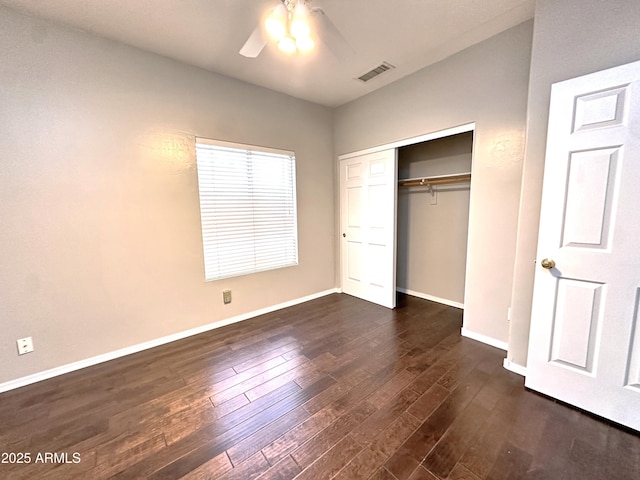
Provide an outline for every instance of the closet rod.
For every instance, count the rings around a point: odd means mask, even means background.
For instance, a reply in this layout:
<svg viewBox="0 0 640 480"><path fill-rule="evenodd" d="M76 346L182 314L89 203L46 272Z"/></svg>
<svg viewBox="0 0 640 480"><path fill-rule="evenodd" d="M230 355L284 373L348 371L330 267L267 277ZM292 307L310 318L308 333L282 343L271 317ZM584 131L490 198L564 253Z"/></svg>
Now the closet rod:
<svg viewBox="0 0 640 480"><path fill-rule="evenodd" d="M423 186L435 185L465 182L471 180L471 173L465 174L441 176L437 176L420 178L416 178L399 180L398 184L402 187Z"/></svg>

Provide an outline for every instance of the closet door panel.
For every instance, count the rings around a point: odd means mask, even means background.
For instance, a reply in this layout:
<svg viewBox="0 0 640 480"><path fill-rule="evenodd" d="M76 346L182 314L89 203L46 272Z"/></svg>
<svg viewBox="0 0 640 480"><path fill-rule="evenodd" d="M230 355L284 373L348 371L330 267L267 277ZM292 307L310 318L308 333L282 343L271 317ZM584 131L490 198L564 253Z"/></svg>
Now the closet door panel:
<svg viewBox="0 0 640 480"><path fill-rule="evenodd" d="M395 307L396 216L397 170L396 149L350 157L340 161L341 233L341 280L343 292L391 308Z"/></svg>

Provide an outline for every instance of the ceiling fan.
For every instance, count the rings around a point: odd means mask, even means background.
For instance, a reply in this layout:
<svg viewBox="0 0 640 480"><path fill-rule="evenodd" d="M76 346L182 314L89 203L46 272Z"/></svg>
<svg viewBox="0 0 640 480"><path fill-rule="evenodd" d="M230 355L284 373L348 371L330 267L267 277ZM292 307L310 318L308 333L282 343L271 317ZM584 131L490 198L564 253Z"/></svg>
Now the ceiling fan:
<svg viewBox="0 0 640 480"><path fill-rule="evenodd" d="M332 53L342 60L354 52L346 40L320 7L309 8L307 0L279 0L267 13L253 31L238 53L249 58L256 58L262 51L271 37L277 42L279 49L287 53L304 52L312 49L315 44L314 38L320 38Z"/></svg>

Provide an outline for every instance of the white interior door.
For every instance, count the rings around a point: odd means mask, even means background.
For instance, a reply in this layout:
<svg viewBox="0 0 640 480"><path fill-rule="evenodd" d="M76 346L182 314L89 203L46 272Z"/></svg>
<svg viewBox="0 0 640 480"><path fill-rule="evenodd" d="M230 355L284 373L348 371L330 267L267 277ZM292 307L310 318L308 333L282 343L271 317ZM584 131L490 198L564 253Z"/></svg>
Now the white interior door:
<svg viewBox="0 0 640 480"><path fill-rule="evenodd" d="M640 326L638 322L640 299L640 61L556 84L552 89L539 239L526 382L527 387L640 431Z"/></svg>
<svg viewBox="0 0 640 480"><path fill-rule="evenodd" d="M391 308L395 308L396 292L396 209L397 187L397 163L396 148L352 157L340 161L341 237L341 275L343 292Z"/></svg>

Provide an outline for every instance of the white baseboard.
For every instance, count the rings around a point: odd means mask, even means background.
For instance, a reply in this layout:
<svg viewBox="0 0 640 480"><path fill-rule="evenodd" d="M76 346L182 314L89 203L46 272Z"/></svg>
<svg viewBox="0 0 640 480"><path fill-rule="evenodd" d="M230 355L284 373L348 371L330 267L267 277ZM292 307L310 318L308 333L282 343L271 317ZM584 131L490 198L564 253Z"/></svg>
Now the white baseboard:
<svg viewBox="0 0 640 480"><path fill-rule="evenodd" d="M229 318L160 338L107 353L47 370L6 382L0 384L0 393L8 391L34 383L98 364L179 340L261 315L269 313L335 293L339 293L339 289L334 288L282 303Z"/></svg>
<svg viewBox="0 0 640 480"><path fill-rule="evenodd" d="M500 341L494 338L471 331L463 327L461 330L461 335L468 338L478 341L502 350L507 351L508 349L508 343L506 342Z"/></svg>
<svg viewBox="0 0 640 480"><path fill-rule="evenodd" d="M464 309L464 304L462 303L430 295L403 288L397 287L396 290L403 293L420 298L460 309Z"/></svg>
<svg viewBox="0 0 640 480"><path fill-rule="evenodd" d="M524 366L515 363L511 361L507 358L504 358L503 363L503 367L508 370L521 376L526 377L527 368Z"/></svg>

